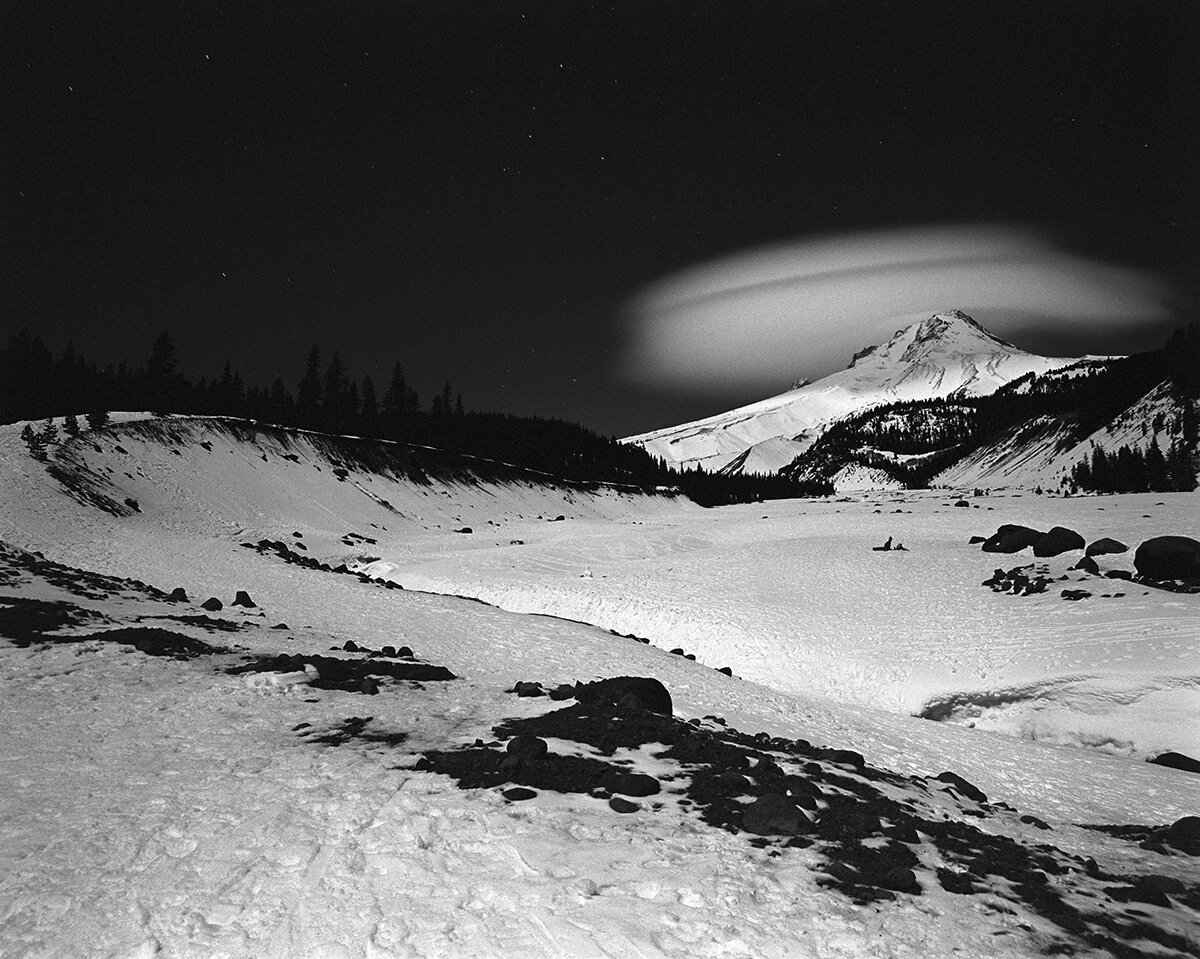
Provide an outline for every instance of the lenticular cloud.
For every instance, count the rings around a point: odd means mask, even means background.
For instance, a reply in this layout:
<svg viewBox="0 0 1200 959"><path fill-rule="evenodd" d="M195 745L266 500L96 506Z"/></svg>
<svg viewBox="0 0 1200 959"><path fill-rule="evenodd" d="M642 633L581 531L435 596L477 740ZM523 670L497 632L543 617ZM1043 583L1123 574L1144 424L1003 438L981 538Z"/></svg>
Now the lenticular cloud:
<svg viewBox="0 0 1200 959"><path fill-rule="evenodd" d="M855 349L885 339L898 328L930 314L956 308L968 312L997 334L1035 321L1054 331L1102 332L1168 319L1163 285L1145 273L1095 262L1061 249L1033 230L1009 226L964 225L881 231L822 238L746 252L686 270L649 287L629 305L629 340L624 369L633 381L676 386L774 386L798 375L819 376L844 366Z"/></svg>

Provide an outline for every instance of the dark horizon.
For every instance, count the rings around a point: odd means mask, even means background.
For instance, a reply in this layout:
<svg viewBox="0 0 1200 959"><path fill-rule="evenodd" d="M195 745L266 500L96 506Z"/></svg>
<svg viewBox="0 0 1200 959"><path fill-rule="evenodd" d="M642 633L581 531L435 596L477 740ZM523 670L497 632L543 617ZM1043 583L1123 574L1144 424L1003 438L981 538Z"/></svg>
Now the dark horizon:
<svg viewBox="0 0 1200 959"><path fill-rule="evenodd" d="M137 3L58 10L44 3L16 3L4 16L13 71L0 332L27 327L58 352L70 340L92 361L143 363L160 331L171 333L188 376L218 376L227 358L249 383L296 385L313 342L380 387L396 360L424 399L449 378L471 408L570 419L605 434L627 435L711 414L767 395L730 375L670 384L631 380L623 371L631 344L630 305L649 286L685 268L773 244L862 231L969 223L1013 223L1052 235L1074 255L1155 279L1167 298L1160 316L1133 316L1125 329L1006 317L949 301L1023 349L1055 355L1152 349L1195 314L1200 237L1196 219L1199 14L1193 4L1079 3L880 4L556 3L255 4L235 10L205 1L178 11ZM824 372L797 355L793 379Z"/></svg>

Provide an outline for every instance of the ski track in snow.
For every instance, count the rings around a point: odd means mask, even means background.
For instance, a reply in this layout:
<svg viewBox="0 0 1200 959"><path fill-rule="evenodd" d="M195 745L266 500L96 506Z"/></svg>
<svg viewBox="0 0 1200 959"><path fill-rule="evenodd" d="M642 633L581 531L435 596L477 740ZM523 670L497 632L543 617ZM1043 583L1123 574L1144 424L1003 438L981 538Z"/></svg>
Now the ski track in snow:
<svg viewBox="0 0 1200 959"><path fill-rule="evenodd" d="M954 897L931 884L925 895L866 909L815 883L810 849L773 859L741 838L706 826L665 796L664 809L617 817L597 798L548 792L514 805L492 790L457 790L446 777L410 769L419 750L488 738L496 722L552 708L502 692L521 678L551 684L626 674L658 676L672 692L679 717L721 714L732 726L861 751L873 765L924 776L955 769L990 795L1052 822L1049 840L1065 850L1198 881L1194 859L1153 857L1129 843L1071 826L1078 822L1169 822L1200 809L1200 777L1054 742L1101 740L1113 722L1141 739L1196 750L1197 599L1102 583L1125 598L1066 603L1054 595L1016 599L977 585L993 569L1032 561L979 553L965 538L1014 520L1137 541L1196 522L1195 499L1160 496L1065 500L984 498L995 511L950 509L939 494L862 502L787 502L702 512L675 504L522 489L410 488L374 477L332 486L309 462L262 464L256 451L184 448L182 456L122 438L140 479L119 481L144 512L116 518L70 500L16 445L17 426L0 429L7 483L0 537L70 565L187 590L194 601L247 589L262 609L215 614L249 628L221 634L166 621L160 625L242 650L323 653L349 639L373 647L405 644L460 676L455 682L389 687L377 696L260 684L216 670L236 655L172 662L103 642L19 648L0 640L0 955L14 959L71 956L291 957L1028 956L1051 939L1045 923L985 897ZM241 540L290 537L297 529L313 554L336 564L368 551L379 570L408 585L480 597L515 611L424 593L381 590L350 577L301 569L238 547ZM993 694L1008 712L1041 701L1060 711L1035 743L1013 737L1024 718L984 709L972 729L905 716L933 698L961 695L966 709ZM409 735L402 747L314 747L291 730L300 723L332 727L353 714ZM181 610L152 600L67 598L122 623ZM585 625L525 611L588 621L697 653L699 664ZM0 588L0 594L62 599L51 587ZM908 554L870 552L888 534L909 546ZM347 530L371 536L377 544L345 547ZM732 665L742 679L727 678L704 665ZM458 522L474 526L472 536L448 532Z"/></svg>

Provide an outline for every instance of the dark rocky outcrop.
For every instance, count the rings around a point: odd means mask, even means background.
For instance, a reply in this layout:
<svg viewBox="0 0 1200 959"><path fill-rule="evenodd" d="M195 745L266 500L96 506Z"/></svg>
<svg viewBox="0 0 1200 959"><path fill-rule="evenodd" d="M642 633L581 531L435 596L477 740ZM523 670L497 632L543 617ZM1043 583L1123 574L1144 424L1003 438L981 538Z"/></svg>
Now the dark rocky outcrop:
<svg viewBox="0 0 1200 959"><path fill-rule="evenodd" d="M1078 533L1066 527L1056 526L1037 538L1033 544L1033 555L1040 558L1052 557L1071 550L1084 549L1086 544L1084 538Z"/></svg>
<svg viewBox="0 0 1200 959"><path fill-rule="evenodd" d="M1006 553L1015 553L1032 546L1043 533L1029 527L1011 524L1005 524L1000 526L994 534L984 541L981 547L983 552Z"/></svg>
<svg viewBox="0 0 1200 959"><path fill-rule="evenodd" d="M189 599L185 590L183 587L176 587L168 596L169 601L176 602L189 602Z"/></svg>
<svg viewBox="0 0 1200 959"><path fill-rule="evenodd" d="M1098 564L1090 555L1085 555L1079 559L1079 561L1070 568L1073 570L1077 570L1089 573L1093 575L1099 575L1100 571Z"/></svg>
<svg viewBox="0 0 1200 959"><path fill-rule="evenodd" d="M1173 535L1156 537L1144 541L1135 552L1134 565L1140 575L1155 580L1167 580L1200 581L1200 542L1190 537Z"/></svg>
<svg viewBox="0 0 1200 959"><path fill-rule="evenodd" d="M210 611L218 611L222 609L224 604L217 597L211 597L201 604L201 608Z"/></svg>

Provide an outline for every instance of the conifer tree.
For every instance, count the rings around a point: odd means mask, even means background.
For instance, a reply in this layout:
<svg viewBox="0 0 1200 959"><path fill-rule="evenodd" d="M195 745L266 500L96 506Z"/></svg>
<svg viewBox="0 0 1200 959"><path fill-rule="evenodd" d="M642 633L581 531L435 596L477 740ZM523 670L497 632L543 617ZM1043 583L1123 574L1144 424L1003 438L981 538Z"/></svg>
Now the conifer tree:
<svg viewBox="0 0 1200 959"><path fill-rule="evenodd" d="M308 428L316 426L320 415L322 398L321 387L321 355L319 347L314 343L308 356L305 373L298 384L296 402L296 414L299 425Z"/></svg>
<svg viewBox="0 0 1200 959"><path fill-rule="evenodd" d="M379 405L372 377L367 373L363 378L359 391L360 401L360 411L359 416L363 426L363 432L367 435L375 435L378 429Z"/></svg>

